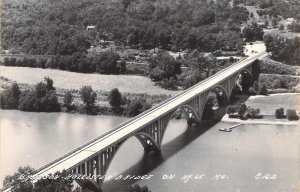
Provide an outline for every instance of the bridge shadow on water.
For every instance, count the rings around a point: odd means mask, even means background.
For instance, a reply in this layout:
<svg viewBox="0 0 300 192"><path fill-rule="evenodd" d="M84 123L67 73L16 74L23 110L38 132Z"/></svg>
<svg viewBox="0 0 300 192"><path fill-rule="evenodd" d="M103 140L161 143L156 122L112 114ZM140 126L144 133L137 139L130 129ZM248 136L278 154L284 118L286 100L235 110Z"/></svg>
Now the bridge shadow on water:
<svg viewBox="0 0 300 192"><path fill-rule="evenodd" d="M204 121L200 124L188 126L185 132L182 133L172 140L162 145L161 152L145 152L141 159L135 164L119 175L127 176L125 175L138 176L149 175L149 173L162 164L178 152L187 146L211 128L221 121L226 112L228 105L219 108L214 111L214 121ZM126 180L121 179L117 180L112 179L104 182L102 186L102 192L112 192L121 191L125 188L133 184L139 180L130 179ZM230 102L233 105L239 103L245 102L249 97L249 95L239 95L235 100Z"/></svg>
<svg viewBox="0 0 300 192"><path fill-rule="evenodd" d="M170 158L182 149L184 148L212 127L220 121L207 121L202 123L195 126L189 126L186 131L175 138L169 142L164 144L161 149L161 152L145 152L141 160L131 167L122 173L120 174L125 176L128 175L133 175L140 176L149 174L153 170ZM130 185L134 184L137 180L132 179L115 181L114 179L110 179L112 180L105 181L102 187L103 192L113 192L118 191Z"/></svg>

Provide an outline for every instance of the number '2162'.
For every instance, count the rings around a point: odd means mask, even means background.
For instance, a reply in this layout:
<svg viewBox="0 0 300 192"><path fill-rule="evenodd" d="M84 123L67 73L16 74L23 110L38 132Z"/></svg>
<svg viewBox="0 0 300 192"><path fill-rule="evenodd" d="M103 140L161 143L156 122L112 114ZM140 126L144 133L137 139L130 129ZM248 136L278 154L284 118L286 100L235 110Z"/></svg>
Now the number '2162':
<svg viewBox="0 0 300 192"><path fill-rule="evenodd" d="M278 178L276 174L272 174L266 173L268 174L257 173L255 177L253 177L257 180L276 180Z"/></svg>

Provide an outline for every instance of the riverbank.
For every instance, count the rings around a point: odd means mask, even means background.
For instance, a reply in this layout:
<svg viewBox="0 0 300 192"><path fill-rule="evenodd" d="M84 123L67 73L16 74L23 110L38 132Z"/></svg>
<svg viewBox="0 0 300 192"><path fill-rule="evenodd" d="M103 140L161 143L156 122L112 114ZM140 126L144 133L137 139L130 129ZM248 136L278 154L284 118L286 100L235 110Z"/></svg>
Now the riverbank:
<svg viewBox="0 0 300 192"><path fill-rule="evenodd" d="M248 107L261 109L260 110L260 114L264 117L260 119L251 119L243 120L236 118L230 118L227 114L223 117L221 121L226 122L230 122L250 124L262 124L279 125L283 124L288 125L298 125L300 122L298 121L290 121L286 119L276 119L275 114L276 109L280 108L284 108L284 110L288 109L292 109L296 110L298 115L299 115L300 107L300 94L298 93L281 93L277 94L271 94L266 96L260 95L253 96L249 97L245 103Z"/></svg>
<svg viewBox="0 0 300 192"><path fill-rule="evenodd" d="M265 115L262 119L251 119L243 120L236 118L228 118L230 117L226 114L222 119L221 121L224 122L236 123L253 124L260 124L277 125L299 125L300 127L300 122L298 121L290 121L286 119L276 119L275 116L268 116L267 119Z"/></svg>
<svg viewBox="0 0 300 192"><path fill-rule="evenodd" d="M97 96L95 102L94 108L90 111L85 111L85 106L82 100L80 92L80 88L76 89L68 89L55 86L56 82L54 81L55 90L60 107L60 111L63 112L74 114L76 113L81 114L105 115L125 116L121 113L123 109L117 110L119 112L113 111L109 103L109 91L93 89ZM161 94L135 93L121 92L122 97L126 98L126 101L142 101L146 104L150 106L154 106L163 101L171 97L173 95ZM33 84L21 83L1 76L1 90L7 90L11 87L13 83L17 83L21 92L25 92L31 89L34 89L35 85ZM64 98L67 92L70 92L72 95L72 104L68 107L64 106ZM43 81L43 79L40 80Z"/></svg>

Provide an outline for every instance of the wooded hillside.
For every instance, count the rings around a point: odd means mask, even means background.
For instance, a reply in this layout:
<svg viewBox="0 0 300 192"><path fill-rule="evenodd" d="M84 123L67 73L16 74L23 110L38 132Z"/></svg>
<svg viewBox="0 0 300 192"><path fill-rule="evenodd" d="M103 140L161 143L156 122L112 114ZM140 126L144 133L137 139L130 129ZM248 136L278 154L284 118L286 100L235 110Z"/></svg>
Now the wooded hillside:
<svg viewBox="0 0 300 192"><path fill-rule="evenodd" d="M239 24L248 19L248 13L246 9L239 7L230 5L229 0L208 1L202 0L91 0L3 0L2 25L2 33L3 49L9 49L13 48L24 53L35 54L45 54L54 55L58 54L69 55L79 52L85 52L96 39L112 40L119 45L128 45L148 49L160 46L163 48L176 51L182 49L197 49L200 51L212 51L217 50L223 47L241 48L242 44L241 38L239 33L240 29ZM96 30L85 30L88 25L96 25Z"/></svg>

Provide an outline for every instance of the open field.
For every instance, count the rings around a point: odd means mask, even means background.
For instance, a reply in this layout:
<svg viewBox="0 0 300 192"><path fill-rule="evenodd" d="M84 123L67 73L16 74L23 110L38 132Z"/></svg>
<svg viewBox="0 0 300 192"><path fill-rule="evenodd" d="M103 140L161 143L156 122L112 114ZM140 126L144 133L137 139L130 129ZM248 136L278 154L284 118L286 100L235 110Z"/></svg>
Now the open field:
<svg viewBox="0 0 300 192"><path fill-rule="evenodd" d="M54 87L65 89L79 89L83 86L87 85L91 85L94 90L109 91L114 88L118 88L120 92L127 93L144 93L157 95L161 94L172 95L176 95L179 91L172 91L166 90L154 85L154 84L149 78L140 76L126 75L112 75L90 74L77 73L51 69L30 68L24 67L12 67L0 66L0 76L4 77L22 84L27 84L32 85L37 83L43 80L47 76L54 80Z"/></svg>
<svg viewBox="0 0 300 192"><path fill-rule="evenodd" d="M247 106L251 106L253 108L260 108L261 114L266 115L273 115L275 114L275 110L281 107L282 107L286 110L287 109L294 109L298 111L296 112L300 112L300 94L271 94L273 95L265 96L252 96L247 100L246 104Z"/></svg>

